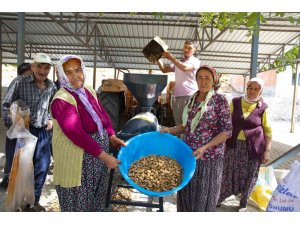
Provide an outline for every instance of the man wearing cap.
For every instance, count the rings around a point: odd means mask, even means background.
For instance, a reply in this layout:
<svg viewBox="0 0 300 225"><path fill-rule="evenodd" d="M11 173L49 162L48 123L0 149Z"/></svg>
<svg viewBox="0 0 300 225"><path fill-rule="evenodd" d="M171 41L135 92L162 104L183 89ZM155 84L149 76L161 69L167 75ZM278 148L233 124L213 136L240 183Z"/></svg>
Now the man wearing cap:
<svg viewBox="0 0 300 225"><path fill-rule="evenodd" d="M200 66L200 60L194 56L194 54L197 48L197 42L193 40L188 40L184 42L183 51L183 59L179 60L173 56L170 52L167 51L163 52L163 56L172 62L170 65L164 64L161 59L157 61L160 69L163 73L171 72L175 72L175 87L173 95L172 103L172 107L174 120L176 125L182 125L182 116L183 110L190 96L192 96L198 89L196 80L195 76L197 71Z"/></svg>
<svg viewBox="0 0 300 225"><path fill-rule="evenodd" d="M50 141L48 132L52 127L52 121L50 117L49 105L56 91L56 85L50 80L47 77L51 68L52 62L50 56L44 53L37 53L34 58L31 66L33 73L31 76L24 77L16 81L14 86L10 88L2 104L3 116L6 125L10 125L13 124L9 115L10 111L10 107L13 102L17 100L22 100L30 109L30 122L29 131L38 138L33 158L35 185L35 201L33 209L35 211L45 211L45 208L40 205L39 202L42 190L47 174L50 162Z"/></svg>

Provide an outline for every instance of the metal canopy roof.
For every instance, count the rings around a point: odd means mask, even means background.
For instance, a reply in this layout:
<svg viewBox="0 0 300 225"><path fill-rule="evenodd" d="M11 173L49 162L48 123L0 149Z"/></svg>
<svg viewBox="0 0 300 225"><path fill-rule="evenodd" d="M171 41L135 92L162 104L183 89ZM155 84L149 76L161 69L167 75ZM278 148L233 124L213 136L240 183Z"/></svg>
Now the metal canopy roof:
<svg viewBox="0 0 300 225"><path fill-rule="evenodd" d="M251 56L251 42L247 36L247 29L242 27L231 32L227 29L223 31L210 27L201 28L198 24L199 13L164 13L162 18L155 18L152 13L94 13L29 13L25 14L25 58L30 60L35 52L44 52L49 54L55 63L60 57L66 54L80 54L88 67L93 67L96 53L96 67L124 69L158 70L158 66L149 62L144 56L142 52L143 47L155 36L160 36L167 44L171 53L178 58L182 58L182 47L185 40L190 39L199 39L199 46L197 54L203 64L207 64L216 68L220 74L230 74L249 75ZM299 45L300 31L300 26L291 24L288 19L289 16L299 17L300 13L286 13L283 18L269 18L261 27L259 35L258 64L260 69L264 64L271 62L294 46ZM16 47L17 39L17 13L0 13L0 21L2 25L2 49L3 63L17 63ZM268 19L268 13L264 13Z"/></svg>

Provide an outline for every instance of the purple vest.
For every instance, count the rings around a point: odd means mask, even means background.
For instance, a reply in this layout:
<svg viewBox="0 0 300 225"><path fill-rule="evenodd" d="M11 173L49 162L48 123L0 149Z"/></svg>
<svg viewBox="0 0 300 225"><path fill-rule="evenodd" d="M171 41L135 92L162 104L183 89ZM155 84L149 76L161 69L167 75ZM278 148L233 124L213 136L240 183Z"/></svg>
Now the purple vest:
<svg viewBox="0 0 300 225"><path fill-rule="evenodd" d="M264 134L262 126L262 119L264 112L268 106L266 103L262 102L262 104L259 103L250 115L245 119L244 119L241 105L242 97L237 97L232 100L234 108L232 115L232 121L233 129L231 138L226 141L226 145L230 148L236 148L237 138L240 131L243 130L245 134L247 147L249 152L249 159L261 159L262 156L265 149L265 141Z"/></svg>

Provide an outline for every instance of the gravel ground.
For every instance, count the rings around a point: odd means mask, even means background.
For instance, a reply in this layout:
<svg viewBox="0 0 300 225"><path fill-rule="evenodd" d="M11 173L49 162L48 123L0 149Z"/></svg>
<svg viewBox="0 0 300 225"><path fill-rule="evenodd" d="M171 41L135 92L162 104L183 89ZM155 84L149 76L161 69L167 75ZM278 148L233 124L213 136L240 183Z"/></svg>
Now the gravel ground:
<svg viewBox="0 0 300 225"><path fill-rule="evenodd" d="M300 129L299 103L297 106L295 129L295 133L290 133L290 129L291 101L284 99L265 98L270 107L270 117L272 120L273 133L274 147L277 143L285 145L285 149L282 149L280 154L285 151L300 143L299 139ZM41 204L45 207L48 212L60 212L57 196L52 181L52 175L49 173L44 187L41 199ZM0 121L0 181L2 180L3 174L3 168L5 160L4 151L4 142L6 133L6 129L3 125L2 118ZM220 212L232 212L237 211L238 199L233 196L227 199L217 211ZM173 194L164 198L164 212L176 212L176 194ZM152 199L147 196L143 195L136 191L133 191L131 195L133 200L142 201L153 201L155 204L158 200L156 198ZM130 212L136 212L155 211L158 209L147 209L144 207L140 207L128 206L127 209ZM5 193L2 191L0 194L0 212L4 210ZM247 207L247 211L260 211L249 204ZM113 182L116 184L121 180L117 178L118 181ZM279 155L271 155L273 158Z"/></svg>

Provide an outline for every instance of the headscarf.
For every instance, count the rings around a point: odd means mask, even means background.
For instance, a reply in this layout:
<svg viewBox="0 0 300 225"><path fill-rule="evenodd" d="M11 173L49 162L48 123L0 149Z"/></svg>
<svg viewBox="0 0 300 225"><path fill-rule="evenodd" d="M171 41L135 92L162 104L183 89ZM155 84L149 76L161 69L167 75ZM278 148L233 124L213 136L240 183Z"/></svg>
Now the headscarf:
<svg viewBox="0 0 300 225"><path fill-rule="evenodd" d="M197 111L193 118L192 117L191 126L191 133L193 133L197 125L202 117L204 113L207 109L207 105L209 101L214 94L218 89L220 86L219 77L214 68L207 65L202 65L198 70L196 74L196 76L201 69L206 69L210 71L212 73L213 77L213 88L208 92L206 97L204 101L200 103L198 107L197 106ZM191 111L194 104L195 100L199 93L199 91L192 96L190 98L183 111L182 120L183 118L183 125L185 126L187 122L189 112Z"/></svg>
<svg viewBox="0 0 300 225"><path fill-rule="evenodd" d="M215 69L216 68L211 67L207 65L203 65L197 70L196 75L196 79L197 77L197 75L200 70L205 69L211 72L213 76L213 87L216 92L219 89L220 85L220 77L217 73Z"/></svg>
<svg viewBox="0 0 300 225"><path fill-rule="evenodd" d="M86 77L86 73L85 66L81 58L81 57L74 55L66 55L61 58L57 64L56 69L57 69L60 85L62 87L78 95L78 96L80 100L83 104L88 113L89 113L94 121L97 125L98 131L101 137L103 137L103 126L101 121L98 115L94 110L88 99L86 92L84 88L84 84ZM82 87L77 89L73 88L73 87L65 73L63 68L63 64L69 60L71 59L76 59L80 60L81 64L81 68L83 72L83 76L84 80Z"/></svg>
<svg viewBox="0 0 300 225"><path fill-rule="evenodd" d="M247 83L246 88L246 92L243 98L244 98L245 101L252 104L254 103L258 103L263 101L262 97L262 93L264 88L264 81L261 79L257 77L250 79ZM253 83L255 83L259 84L261 90L259 94L258 95L255 100L250 100L247 95L247 90L250 85L251 84Z"/></svg>

